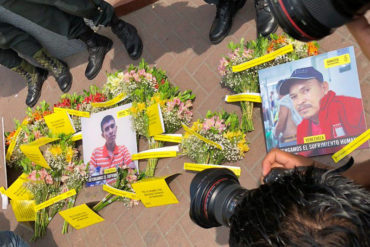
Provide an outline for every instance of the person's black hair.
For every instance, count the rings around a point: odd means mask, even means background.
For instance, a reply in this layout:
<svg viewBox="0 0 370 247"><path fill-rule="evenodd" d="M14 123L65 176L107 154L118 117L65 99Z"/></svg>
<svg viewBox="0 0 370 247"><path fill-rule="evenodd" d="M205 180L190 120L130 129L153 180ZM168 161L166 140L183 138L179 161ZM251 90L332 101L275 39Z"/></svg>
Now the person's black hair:
<svg viewBox="0 0 370 247"><path fill-rule="evenodd" d="M300 169L294 169L277 181L265 184L250 192L237 207L231 221L229 245L233 247L250 246L294 246L305 247L312 246L323 247L370 246L370 193L343 176L333 173L328 173L327 170L314 167Z"/></svg>
<svg viewBox="0 0 370 247"><path fill-rule="evenodd" d="M104 132L103 129L103 125L112 120L115 121L114 117L112 115L108 115L104 117L101 122L101 129L102 133Z"/></svg>

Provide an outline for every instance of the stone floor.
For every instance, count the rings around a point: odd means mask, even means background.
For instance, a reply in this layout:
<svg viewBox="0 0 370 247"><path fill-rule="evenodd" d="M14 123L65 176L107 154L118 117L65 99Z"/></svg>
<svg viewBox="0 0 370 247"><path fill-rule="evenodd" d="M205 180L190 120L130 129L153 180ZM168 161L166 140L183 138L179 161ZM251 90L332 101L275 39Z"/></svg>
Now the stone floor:
<svg viewBox="0 0 370 247"><path fill-rule="evenodd" d="M168 72L170 80L182 89L192 89L197 96L194 109L196 118L202 116L210 109L240 112L238 105L224 104L223 97L228 92L219 86L220 77L217 73L218 60L227 52L227 44L231 41L237 42L242 38L248 40L256 38L256 31L254 17L253 1L248 1L246 5L236 16L229 36L222 43L212 46L208 40L208 32L216 9L200 0L160 0L154 4L141 9L122 18L137 26L144 43L143 58L151 64L155 64ZM183 164L187 158L160 159L156 175L166 175L176 173L182 173L169 185L179 200L179 204L150 208L146 208L141 205L130 209L125 208L119 203L115 203L101 211L101 215L106 221L81 230L72 230L66 235L61 235L62 219L58 214L49 225L47 236L30 246L145 246L149 247L162 246L228 246L228 229L222 227L205 230L195 225L188 216L189 206L189 184L195 174L183 171ZM138 64L129 59L121 43L112 35L111 31L103 29L99 31L114 40L114 48L107 54L101 73L92 81L88 81L84 75L87 57L86 52L69 57L65 60L69 64L74 80L71 92L80 92L93 84L101 86L105 83L105 73L120 70L125 70L130 63ZM13 118L20 119L24 118L26 89L21 77L0 66L0 116L4 117L5 130L13 130ZM254 121L256 130L248 134L250 149L244 160L237 163L242 167L241 184L250 189L258 186L261 169L261 161L266 153L260 111L258 105L254 111ZM322 52L353 45L355 49L367 122L370 120L370 64L344 26L333 34L319 42ZM11 209L0 211L0 229L10 229L21 235L24 239L29 240L32 235L31 231L17 223ZM53 78L49 77L44 85L41 100L45 100L51 104L55 103L61 94ZM103 194L100 187L83 189L78 199L78 203L101 200ZM368 159L370 153L369 149L353 152L357 161ZM329 156L318 157L322 161L331 162ZM145 150L146 146L143 142L139 150ZM4 172L2 165L0 171Z"/></svg>

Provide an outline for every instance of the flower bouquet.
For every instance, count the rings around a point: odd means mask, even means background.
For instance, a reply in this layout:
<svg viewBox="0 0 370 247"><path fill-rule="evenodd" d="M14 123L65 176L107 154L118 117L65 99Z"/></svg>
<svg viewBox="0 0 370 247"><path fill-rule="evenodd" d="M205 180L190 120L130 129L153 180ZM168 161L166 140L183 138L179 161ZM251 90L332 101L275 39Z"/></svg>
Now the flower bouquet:
<svg viewBox="0 0 370 247"><path fill-rule="evenodd" d="M318 53L318 44L315 42L304 43L294 39L285 34L279 35L271 34L269 39L264 37L260 37L256 40L245 42L243 38L240 43L234 44L233 42L229 43L230 52L219 61L218 72L222 76L221 85L229 89L234 93L259 93L258 70L310 56L317 55ZM293 51L277 56L272 60L247 69L239 72L233 72L232 67L256 59L289 45L293 45ZM245 132L254 130L252 117L253 109L253 102L243 101L242 100L241 105L242 110L241 129Z"/></svg>

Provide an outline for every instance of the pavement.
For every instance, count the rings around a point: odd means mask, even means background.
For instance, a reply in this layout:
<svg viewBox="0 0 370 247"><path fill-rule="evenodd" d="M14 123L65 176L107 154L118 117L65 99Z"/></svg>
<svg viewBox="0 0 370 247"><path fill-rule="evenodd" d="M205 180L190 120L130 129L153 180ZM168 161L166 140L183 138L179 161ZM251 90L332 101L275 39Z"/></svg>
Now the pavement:
<svg viewBox="0 0 370 247"><path fill-rule="evenodd" d="M149 63L167 71L170 81L182 89L192 89L197 97L194 106L194 119L203 116L209 110L225 110L240 113L240 107L235 104L226 104L223 100L228 91L219 86L220 78L217 72L218 61L228 50L227 45L230 41L237 42L242 38L246 40L256 39L253 1L249 1L236 15L230 35L218 45L212 45L208 40L208 32L215 13L215 7L206 4L201 0L184 1L176 0L161 0L155 3L123 17L123 19L135 25L139 31L144 43L143 58ZM156 172L157 176L178 173L182 174L170 183L170 187L179 200L179 204L150 208L146 208L142 205L126 208L118 202L114 203L102 210L100 214L106 221L80 230L71 230L67 235L61 235L62 219L58 214L49 225L47 236L43 239L31 244L31 246L121 246L150 247L161 246L196 247L228 246L228 229L224 227L209 229L203 229L194 224L189 217L189 185L195 173L183 171L183 163L190 161L185 157L160 159ZM114 40L114 47L106 56L102 69L98 76L92 81L87 80L84 75L88 56L86 51L65 58L73 75L73 85L69 93L80 92L93 84L101 86L106 82L106 73L126 69L130 63L136 64L140 61L130 60L123 46L110 30L104 28L98 31ZM26 89L22 77L0 66L0 115L4 118L5 130L9 131L13 129L13 119L22 119L25 115L25 105ZM251 147L245 159L237 163L242 169L240 180L242 186L250 189L258 187L261 170L261 162L266 153L264 135L261 118L261 109L258 105L254 110L254 120L255 130L247 135ZM368 124L370 119L370 63L361 51L345 27L341 27L330 36L320 41L320 51L324 52L352 45L354 45L366 117ZM17 222L11 209L0 211L0 230L11 229L28 241L32 237L32 232ZM44 85L40 100L45 100L51 105L56 102L61 94L54 79L50 75ZM104 194L99 186L91 188L85 188L78 197L77 204L101 200ZM354 151L353 155L356 161L368 160L370 149ZM328 155L314 158L320 161L334 164ZM138 150L146 150L147 144L141 140ZM141 162L139 167L144 167L145 163ZM4 172L2 165L0 171Z"/></svg>

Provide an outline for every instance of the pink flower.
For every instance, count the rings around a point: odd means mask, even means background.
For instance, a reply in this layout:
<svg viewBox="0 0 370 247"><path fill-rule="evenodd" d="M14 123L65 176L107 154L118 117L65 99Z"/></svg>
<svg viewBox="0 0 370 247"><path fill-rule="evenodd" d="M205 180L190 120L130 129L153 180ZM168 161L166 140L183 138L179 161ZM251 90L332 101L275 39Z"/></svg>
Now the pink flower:
<svg viewBox="0 0 370 247"><path fill-rule="evenodd" d="M77 165L76 169L78 173L82 176L86 176L86 165L84 164L82 164L78 166Z"/></svg>
<svg viewBox="0 0 370 247"><path fill-rule="evenodd" d="M208 131L212 126L213 128L215 121L213 116L212 118L208 119L205 120L203 124L203 130L204 130Z"/></svg>
<svg viewBox="0 0 370 247"><path fill-rule="evenodd" d="M169 112L173 110L175 106L175 105L174 101L170 101L168 102L167 103L167 111L169 111Z"/></svg>
<svg viewBox="0 0 370 247"><path fill-rule="evenodd" d="M128 182L131 183L135 182L136 180L137 182L137 176L135 175L127 175L127 177L126 177Z"/></svg>
<svg viewBox="0 0 370 247"><path fill-rule="evenodd" d="M62 188L61 193L64 193L68 191L69 190L67 186L64 185Z"/></svg>
<svg viewBox="0 0 370 247"><path fill-rule="evenodd" d="M36 139L38 139L42 136L40 131L38 130L37 129L34 133L35 140Z"/></svg>
<svg viewBox="0 0 370 247"><path fill-rule="evenodd" d="M45 179L45 182L48 184L53 184L53 180L51 176L51 175L48 174Z"/></svg>
<svg viewBox="0 0 370 247"><path fill-rule="evenodd" d="M145 76L146 73L144 69L140 69L138 72L139 76Z"/></svg>
<svg viewBox="0 0 370 247"><path fill-rule="evenodd" d="M34 170L29 174L28 179L32 181L37 181L37 180L36 176L37 172L38 171Z"/></svg>
<svg viewBox="0 0 370 247"><path fill-rule="evenodd" d="M176 105L180 105L181 102L179 98L174 98L174 100L173 100L175 104Z"/></svg>
<svg viewBox="0 0 370 247"><path fill-rule="evenodd" d="M61 180L64 184L69 178L69 176L63 175L62 174Z"/></svg>
<svg viewBox="0 0 370 247"><path fill-rule="evenodd" d="M71 172L74 170L74 164L73 163L69 163L66 169Z"/></svg>
<svg viewBox="0 0 370 247"><path fill-rule="evenodd" d="M43 168L43 169L39 171L40 179L43 180L48 176L48 175L47 171Z"/></svg>
<svg viewBox="0 0 370 247"><path fill-rule="evenodd" d="M226 129L226 127L222 122L222 121L218 119L215 124L215 128L219 130L219 132L221 132Z"/></svg>
<svg viewBox="0 0 370 247"><path fill-rule="evenodd" d="M185 107L188 108L192 107L192 101L191 100L187 100L185 104Z"/></svg>
<svg viewBox="0 0 370 247"><path fill-rule="evenodd" d="M129 82L130 80L130 74L126 72L125 74L124 72L123 78L124 83L125 82Z"/></svg>
<svg viewBox="0 0 370 247"><path fill-rule="evenodd" d="M135 73L134 75L133 73L133 77L136 82L139 82L140 80L140 79L139 75Z"/></svg>
<svg viewBox="0 0 370 247"><path fill-rule="evenodd" d="M145 76L146 80L151 81L153 78L152 74L148 73L146 73Z"/></svg>

